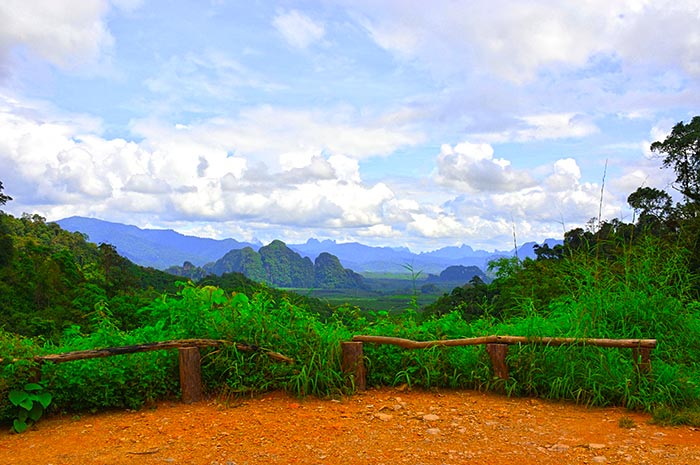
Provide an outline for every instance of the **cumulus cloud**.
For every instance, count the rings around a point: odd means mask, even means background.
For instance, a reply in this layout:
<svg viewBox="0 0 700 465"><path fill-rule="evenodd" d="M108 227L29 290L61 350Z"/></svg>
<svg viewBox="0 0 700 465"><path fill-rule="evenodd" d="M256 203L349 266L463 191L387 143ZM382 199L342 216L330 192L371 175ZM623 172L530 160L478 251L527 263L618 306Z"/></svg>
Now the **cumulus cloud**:
<svg viewBox="0 0 700 465"><path fill-rule="evenodd" d="M296 10L292 10L288 12L278 14L273 20L273 24L287 42L293 47L303 49L308 47L309 45L322 39L325 33L325 27L320 23L315 21Z"/></svg>
<svg viewBox="0 0 700 465"><path fill-rule="evenodd" d="M470 192L486 192L516 191L533 184L533 180L528 173L513 169L509 161L501 158L494 158L494 149L488 144L475 144L467 142L463 142L452 147L446 144L442 146L436 161L437 165L436 182Z"/></svg>
<svg viewBox="0 0 700 465"><path fill-rule="evenodd" d="M364 184L360 176L358 161L348 156L319 150L315 155L292 150L278 154L277 163L268 167L260 160L274 160L268 149L258 153L253 146L245 151L209 135L206 124L172 127L153 121L141 122L144 138L138 143L117 139L107 139L96 133L81 133L81 126L45 113L35 117L17 115L12 102L6 99L0 107L8 110L0 113L0 162L9 172L17 173L18 181L27 186L39 186L39 190L29 189L15 196L19 204L43 204L47 211L65 214L108 214L111 218L129 217L129 213L148 214L171 220L187 218L193 221L208 220L222 222L242 219L268 224L346 228L370 228L383 224L384 206L395 199L393 191L384 183ZM59 203L64 204L58 210L51 207Z"/></svg>

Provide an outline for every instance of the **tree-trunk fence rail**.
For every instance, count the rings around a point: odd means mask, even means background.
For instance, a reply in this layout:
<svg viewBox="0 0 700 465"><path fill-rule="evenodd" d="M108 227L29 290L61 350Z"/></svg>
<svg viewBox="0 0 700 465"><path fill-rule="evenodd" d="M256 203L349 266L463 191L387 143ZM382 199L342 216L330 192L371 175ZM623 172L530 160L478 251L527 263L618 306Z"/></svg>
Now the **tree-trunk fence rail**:
<svg viewBox="0 0 700 465"><path fill-rule="evenodd" d="M209 339L183 339L107 348L76 351L55 354L34 356L34 360L39 363L60 363L134 353L171 349L178 349L179 372L181 391L181 398L184 403L196 402L203 399L203 390L201 378L201 359L200 348L208 347L233 346L239 351L252 352L260 352L277 362L293 363L294 360L282 354L252 345L225 340Z"/></svg>
<svg viewBox="0 0 700 465"><path fill-rule="evenodd" d="M510 379L506 359L509 345L535 344L553 346L571 345L604 347L613 348L632 348L633 363L638 371L646 373L651 372L651 350L655 348L657 341L653 339L619 339L585 338L537 337L509 336L489 336L469 338L422 341L417 341L395 337L360 335L355 335L350 342L342 342L342 369L350 378L356 388L363 391L366 387L366 370L364 364L363 343L384 344L393 345L407 349L423 349L437 347L448 347L484 345L491 361L495 376L503 380Z"/></svg>
<svg viewBox="0 0 700 465"><path fill-rule="evenodd" d="M366 371L364 363L363 343L395 345L407 349L423 349L435 347L448 347L485 345L496 377L505 380L509 379L506 357L509 345L532 344L555 346L570 345L593 346L615 348L631 348L633 353L633 362L638 371L648 373L651 369L651 350L656 347L656 339L614 339L496 336L424 341L416 341L402 338L381 336L357 335L347 342L341 342L341 369L348 377L355 389L366 390ZM275 361L293 364L294 360L282 354L252 345L225 340L209 339L182 339L108 348L85 350L46 355L35 356L34 360L39 363L58 363L159 350L178 349L179 372L183 403L197 402L203 398L203 391L201 379L201 361L200 348L208 347L235 346L238 351L255 352L260 351Z"/></svg>

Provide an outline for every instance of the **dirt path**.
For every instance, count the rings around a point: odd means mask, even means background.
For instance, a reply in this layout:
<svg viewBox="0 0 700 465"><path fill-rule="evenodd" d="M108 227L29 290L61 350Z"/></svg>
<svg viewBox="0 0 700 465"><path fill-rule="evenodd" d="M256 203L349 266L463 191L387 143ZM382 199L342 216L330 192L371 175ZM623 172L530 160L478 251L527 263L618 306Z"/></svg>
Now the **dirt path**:
<svg viewBox="0 0 700 465"><path fill-rule="evenodd" d="M206 402L190 405L168 402L137 412L122 412L44 419L32 430L21 435L0 433L0 463L17 465L152 464L251 465L256 464L498 464L582 464L587 463L626 464L700 464L700 429L685 427L672 428L649 425L649 416L618 409L594 409L533 399L514 399L468 391L408 392L392 389L370 391L339 400L295 399L281 393L271 393L255 399L238 400L226 405L219 402ZM621 417L635 427L622 428Z"/></svg>

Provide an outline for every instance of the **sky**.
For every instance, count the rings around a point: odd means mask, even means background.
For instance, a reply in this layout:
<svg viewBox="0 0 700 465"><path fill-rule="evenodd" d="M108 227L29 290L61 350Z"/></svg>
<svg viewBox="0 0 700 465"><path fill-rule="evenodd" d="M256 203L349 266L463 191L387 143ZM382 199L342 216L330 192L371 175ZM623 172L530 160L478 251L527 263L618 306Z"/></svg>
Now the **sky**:
<svg viewBox="0 0 700 465"><path fill-rule="evenodd" d="M563 237L565 231L607 220L635 221L626 197L640 187L656 187L675 195L674 174L648 146L665 138L673 126L700 113L700 2L693 0L506 1L502 0L319 0L315 1L187 0L3 0L0 4L0 181L11 198L3 210L14 215L38 214L50 221L77 215L151 228L173 229L183 234L268 243L277 238L293 245L314 238L427 251L462 244L491 251L511 249L514 244Z"/></svg>

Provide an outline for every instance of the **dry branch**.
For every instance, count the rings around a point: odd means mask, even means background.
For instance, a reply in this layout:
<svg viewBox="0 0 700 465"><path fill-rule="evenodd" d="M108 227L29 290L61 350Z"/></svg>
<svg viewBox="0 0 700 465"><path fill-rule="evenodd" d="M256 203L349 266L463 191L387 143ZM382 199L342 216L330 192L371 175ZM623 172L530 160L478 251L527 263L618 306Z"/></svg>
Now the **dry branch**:
<svg viewBox="0 0 700 465"><path fill-rule="evenodd" d="M292 359L276 352L270 351L251 345L224 340L204 339L185 339L181 340L176 340L156 342L127 346L69 352L56 354L37 356L33 359L39 362L50 362L59 363L71 361L105 357L109 356L174 348L199 347L235 346L237 350L250 352L261 351L271 358L282 362L293 363Z"/></svg>

